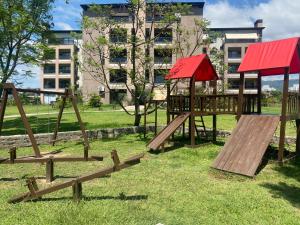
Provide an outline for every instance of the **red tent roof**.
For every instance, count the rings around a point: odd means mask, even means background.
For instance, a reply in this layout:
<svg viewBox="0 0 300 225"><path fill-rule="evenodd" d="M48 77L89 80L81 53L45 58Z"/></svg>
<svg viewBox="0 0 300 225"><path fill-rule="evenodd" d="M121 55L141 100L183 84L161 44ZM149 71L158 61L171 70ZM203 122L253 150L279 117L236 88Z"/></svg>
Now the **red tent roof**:
<svg viewBox="0 0 300 225"><path fill-rule="evenodd" d="M166 77L167 80L172 79L178 79L191 78L195 75L195 81L207 81L211 80L218 79L218 76L209 58L206 54L202 54L198 55L179 59L170 71L168 75Z"/></svg>
<svg viewBox="0 0 300 225"><path fill-rule="evenodd" d="M281 75L285 73L285 68L289 68L289 73L291 74L300 72L300 37L295 37L297 38L292 38L280 40L249 45L248 49L244 58L237 72L246 72L259 71L262 76L275 75Z"/></svg>

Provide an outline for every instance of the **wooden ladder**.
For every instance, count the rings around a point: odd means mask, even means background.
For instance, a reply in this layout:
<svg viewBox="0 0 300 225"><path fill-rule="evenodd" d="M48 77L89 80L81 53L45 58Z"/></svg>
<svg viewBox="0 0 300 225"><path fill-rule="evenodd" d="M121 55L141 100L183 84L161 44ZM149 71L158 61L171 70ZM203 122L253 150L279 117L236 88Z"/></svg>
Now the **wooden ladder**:
<svg viewBox="0 0 300 225"><path fill-rule="evenodd" d="M208 139L208 137L205 124L204 121L203 116L200 116L200 120L196 120L195 118L195 128L197 135L198 138L201 139L201 133L203 133L205 137L205 139ZM199 128L203 128L201 130L197 129ZM201 124L197 125L197 123L198 122Z"/></svg>

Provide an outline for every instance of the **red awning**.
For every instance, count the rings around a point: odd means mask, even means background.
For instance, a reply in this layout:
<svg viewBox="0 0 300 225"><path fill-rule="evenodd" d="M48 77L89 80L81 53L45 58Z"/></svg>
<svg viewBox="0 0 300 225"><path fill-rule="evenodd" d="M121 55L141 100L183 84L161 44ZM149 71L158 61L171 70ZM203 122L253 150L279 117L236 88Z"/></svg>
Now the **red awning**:
<svg viewBox="0 0 300 225"><path fill-rule="evenodd" d="M168 75L166 77L167 80L174 79L178 79L191 78L195 75L195 81L208 81L216 79L218 79L218 76L209 58L206 54L202 54L198 55L179 59L170 71Z"/></svg>
<svg viewBox="0 0 300 225"><path fill-rule="evenodd" d="M296 38L292 38L280 40L249 45L248 49L237 72L249 72L258 71L262 76L275 75L281 75L285 73L285 68L289 68L289 74L300 73L300 47L296 47L300 45L300 38L298 37Z"/></svg>

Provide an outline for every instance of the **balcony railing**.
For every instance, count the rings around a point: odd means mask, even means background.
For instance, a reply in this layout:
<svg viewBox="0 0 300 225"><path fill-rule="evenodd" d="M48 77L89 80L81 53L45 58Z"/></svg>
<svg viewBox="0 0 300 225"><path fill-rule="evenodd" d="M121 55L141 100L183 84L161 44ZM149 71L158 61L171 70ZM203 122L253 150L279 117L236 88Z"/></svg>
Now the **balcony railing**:
<svg viewBox="0 0 300 225"><path fill-rule="evenodd" d="M294 92L290 92L288 93L287 110L287 114L291 116L292 115L299 115L300 105L300 97L299 93Z"/></svg>

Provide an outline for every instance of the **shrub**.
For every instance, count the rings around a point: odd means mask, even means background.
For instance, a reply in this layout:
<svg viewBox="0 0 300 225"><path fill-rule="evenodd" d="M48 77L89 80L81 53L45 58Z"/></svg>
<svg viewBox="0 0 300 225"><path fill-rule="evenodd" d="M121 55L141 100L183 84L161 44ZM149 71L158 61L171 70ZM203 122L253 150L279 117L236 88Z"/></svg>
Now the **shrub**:
<svg viewBox="0 0 300 225"><path fill-rule="evenodd" d="M96 94L92 94L89 99L88 101L88 105L91 107L96 108L100 108L102 104L101 102L101 98L100 96Z"/></svg>

